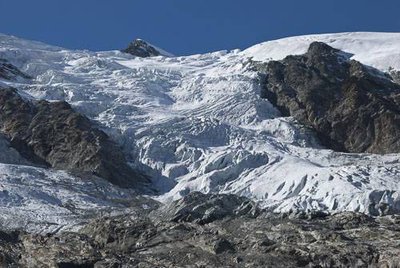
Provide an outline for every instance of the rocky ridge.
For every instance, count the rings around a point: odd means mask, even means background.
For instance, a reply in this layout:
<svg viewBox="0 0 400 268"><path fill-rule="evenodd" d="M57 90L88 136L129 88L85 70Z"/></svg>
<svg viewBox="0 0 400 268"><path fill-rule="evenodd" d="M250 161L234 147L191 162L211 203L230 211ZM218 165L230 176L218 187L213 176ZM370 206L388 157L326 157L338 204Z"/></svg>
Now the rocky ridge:
<svg viewBox="0 0 400 268"><path fill-rule="evenodd" d="M289 56L281 61L271 61L258 67L265 76L261 96L276 105L283 115L292 116L304 124L315 130L322 143L329 148L338 151L358 153L378 153L383 154L400 152L400 85L395 83L390 76L354 60L349 60L349 55L320 42L313 42L305 55Z"/></svg>
<svg viewBox="0 0 400 268"><path fill-rule="evenodd" d="M145 58L148 57L158 56L163 55L162 51L160 51L156 48L145 41L141 39L136 39L130 43L127 48L122 50L122 52L128 53L134 56Z"/></svg>
<svg viewBox="0 0 400 268"><path fill-rule="evenodd" d="M3 59L0 58L0 79L9 80L15 80L18 78L28 79L31 78L31 77L22 72L16 67L8 62L7 60Z"/></svg>
<svg viewBox="0 0 400 268"><path fill-rule="evenodd" d="M10 145L20 153L24 158L37 165L44 166L76 172L81 172L96 175L122 187L134 187L146 182L147 178L129 166L121 149L103 132L97 129L89 119L73 110L67 102L29 101L20 96L16 89L0 87L0 122L1 132L10 140Z"/></svg>

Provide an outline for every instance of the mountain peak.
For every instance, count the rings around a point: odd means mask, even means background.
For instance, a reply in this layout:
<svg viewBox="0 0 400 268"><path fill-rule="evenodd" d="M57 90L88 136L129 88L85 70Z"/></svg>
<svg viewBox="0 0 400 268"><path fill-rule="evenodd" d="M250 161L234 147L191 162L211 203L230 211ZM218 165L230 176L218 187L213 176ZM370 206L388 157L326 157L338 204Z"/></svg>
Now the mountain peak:
<svg viewBox="0 0 400 268"><path fill-rule="evenodd" d="M126 49L122 50L122 52L128 53L135 56L146 58L144 57L165 56L171 56L173 55L149 43L142 39L139 39L139 38L134 40L130 43Z"/></svg>

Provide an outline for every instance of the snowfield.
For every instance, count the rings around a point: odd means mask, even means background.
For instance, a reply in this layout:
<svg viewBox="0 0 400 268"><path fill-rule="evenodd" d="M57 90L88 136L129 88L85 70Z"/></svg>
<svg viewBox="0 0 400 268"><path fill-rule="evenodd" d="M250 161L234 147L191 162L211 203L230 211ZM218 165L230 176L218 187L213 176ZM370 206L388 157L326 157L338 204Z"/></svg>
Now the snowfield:
<svg viewBox="0 0 400 268"><path fill-rule="evenodd" d="M250 197L276 212L296 210L358 211L376 215L394 208L400 209L400 154L380 155L338 153L322 148L311 134L290 117L283 117L268 101L259 97L260 88L256 73L250 68L249 59L260 61L281 59L290 54L303 54L312 41L321 41L352 54L352 58L384 71L390 68L400 70L400 33L342 33L293 37L263 43L242 51L225 51L181 57L169 57L137 58L117 51L97 52L68 50L0 34L0 58L6 59L34 79L2 82L18 88L29 99L64 100L93 120L121 146L133 165L150 175L159 194L153 197L162 202L175 200L192 191L201 191L207 193L232 193ZM4 189L0 196L0 220L4 223L10 222L20 227L45 228L49 225L74 225L96 208L117 207L122 214L125 208L111 199L129 199L134 197L129 191L119 189L101 180L94 182L82 180L64 172L31 167L17 156L7 157L15 152L8 148L0 152L0 186ZM7 147L0 138L0 148Z"/></svg>
<svg viewBox="0 0 400 268"><path fill-rule="evenodd" d="M397 70L400 70L400 60L399 33L379 33L357 32L351 32L349 33L326 34L301 36L295 37L290 37L263 43L256 45L243 51L243 56L249 56L258 61L276 60L280 60L289 55L298 55L306 52L310 43L316 41L323 42L333 47L351 54L353 54L352 59L356 60L386 72L391 67Z"/></svg>

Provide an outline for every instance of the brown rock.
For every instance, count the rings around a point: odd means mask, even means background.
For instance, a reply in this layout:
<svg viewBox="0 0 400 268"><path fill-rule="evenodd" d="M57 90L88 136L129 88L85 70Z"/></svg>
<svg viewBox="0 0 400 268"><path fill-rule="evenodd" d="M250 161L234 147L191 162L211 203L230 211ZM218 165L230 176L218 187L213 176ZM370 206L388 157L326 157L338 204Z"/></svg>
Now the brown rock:
<svg viewBox="0 0 400 268"><path fill-rule="evenodd" d="M348 59L349 55L320 42L313 42L306 54L298 56L289 56L281 61L273 61L263 65L259 65L258 69L265 74L266 78L263 84L262 97L266 98L279 108L283 115L292 116L302 123L314 129L322 144L333 150L358 153L365 152L382 154L400 152L400 85L393 82L389 76L374 69L363 65L356 61Z"/></svg>
<svg viewBox="0 0 400 268"><path fill-rule="evenodd" d="M122 187L137 187L147 181L146 177L133 169L127 163L121 149L102 131L96 128L89 119L73 110L67 102L50 102L44 101L32 102L24 99L12 88L0 88L0 123L1 131L10 139L11 145L19 151L21 155L33 162L38 164L66 170L94 174Z"/></svg>

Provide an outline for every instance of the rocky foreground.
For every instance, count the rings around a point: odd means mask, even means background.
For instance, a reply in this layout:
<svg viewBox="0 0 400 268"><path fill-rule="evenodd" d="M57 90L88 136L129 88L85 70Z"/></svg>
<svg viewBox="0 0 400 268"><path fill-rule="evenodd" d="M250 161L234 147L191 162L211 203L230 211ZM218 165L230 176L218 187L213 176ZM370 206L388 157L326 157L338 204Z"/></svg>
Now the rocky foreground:
<svg viewBox="0 0 400 268"><path fill-rule="evenodd" d="M206 195L198 193L192 193L183 199L172 204L154 209L150 213L146 209L130 215L100 218L88 224L76 233L37 235L20 232L0 233L2 267L400 267L400 216L390 216L373 218L362 214L347 212L330 215L320 212L295 212L278 215L261 210L256 204L244 198L231 195Z"/></svg>

